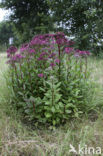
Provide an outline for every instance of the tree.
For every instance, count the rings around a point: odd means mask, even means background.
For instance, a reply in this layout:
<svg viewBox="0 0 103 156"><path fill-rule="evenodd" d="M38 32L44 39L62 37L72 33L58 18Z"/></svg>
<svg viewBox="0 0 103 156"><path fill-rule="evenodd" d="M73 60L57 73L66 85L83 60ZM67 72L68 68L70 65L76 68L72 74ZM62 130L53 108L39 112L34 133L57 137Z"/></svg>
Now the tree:
<svg viewBox="0 0 103 156"><path fill-rule="evenodd" d="M24 42L29 40L34 34L44 32L49 32L52 28L51 18L49 10L49 8L48 4L46 0L14 0L2 0L0 4L1 7L7 9L11 9L11 13L12 12L10 16L10 20L14 23L16 31L16 35L17 33L20 37L21 35L21 42Z"/></svg>
<svg viewBox="0 0 103 156"><path fill-rule="evenodd" d="M9 38L12 37L13 37L13 35L12 24L8 23L10 22L4 21L0 23L0 45L6 45L6 47L9 43Z"/></svg>
<svg viewBox="0 0 103 156"><path fill-rule="evenodd" d="M97 49L103 48L103 46L99 46L101 41L102 41L103 35L103 24L102 20L103 14L103 1L101 0L61 0L52 0L50 4L51 9L53 13L54 21L55 22L56 22L58 26L58 30L64 30L65 28L65 32L69 35L75 36L75 38L78 44L77 47L81 49L92 49L93 51Z"/></svg>
<svg viewBox="0 0 103 156"><path fill-rule="evenodd" d="M0 3L3 8L12 10L12 15L11 13L10 18L13 22L15 26L15 33L18 38L19 43L28 41L30 39L37 33L47 33L50 31L63 31L69 36L74 36L75 38L76 43L78 43L75 48L91 50L96 53L103 49L102 43L103 33L103 24L102 20L103 14L103 1L101 0L49 0L28 0L2 0L2 2Z"/></svg>

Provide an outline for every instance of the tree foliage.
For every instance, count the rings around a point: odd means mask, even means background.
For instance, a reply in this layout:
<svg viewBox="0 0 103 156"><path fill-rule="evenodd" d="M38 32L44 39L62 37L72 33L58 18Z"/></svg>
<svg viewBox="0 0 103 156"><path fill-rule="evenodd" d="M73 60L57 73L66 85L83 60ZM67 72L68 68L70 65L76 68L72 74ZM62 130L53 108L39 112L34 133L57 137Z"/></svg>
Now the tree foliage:
<svg viewBox="0 0 103 156"><path fill-rule="evenodd" d="M102 46L98 46L98 44L101 44L103 36L103 25L102 21L103 13L103 1L99 0L60 0L52 0L50 4L54 16L54 20L60 27L59 26L60 31L64 26L67 34L71 34L71 35L75 36L76 39L78 44L77 46L82 49L83 49L87 48L87 44L88 45L88 49L91 49L96 50L102 48L103 48Z"/></svg>
<svg viewBox="0 0 103 156"><path fill-rule="evenodd" d="M10 16L11 20L14 22L15 26L16 33L15 34L19 36L18 38L19 42L24 42L28 40L34 35L37 33L47 33L51 31L63 31L69 36L74 36L77 44L75 48L84 49L93 49L91 50L97 52L103 49L102 43L103 33L103 24L102 20L103 14L103 1L101 0L49 0L28 0L30 1L24 0L2 0L1 5L3 8L12 10L12 12Z"/></svg>
<svg viewBox="0 0 103 156"><path fill-rule="evenodd" d="M9 43L9 38L12 37L13 37L13 33L12 26L13 28L12 24L9 23L9 22L3 21L5 22L1 22L0 25L0 44L3 45L8 45Z"/></svg>
<svg viewBox="0 0 103 156"><path fill-rule="evenodd" d="M34 34L42 32L48 32L48 26L50 30L52 25L50 22L49 10L48 3L47 4L46 0L27 0L2 0L1 4L1 8L2 7L6 9L11 9L11 11L10 20L13 21L14 24L16 29L16 34L18 34L18 36L22 36L22 42L24 42L30 39Z"/></svg>

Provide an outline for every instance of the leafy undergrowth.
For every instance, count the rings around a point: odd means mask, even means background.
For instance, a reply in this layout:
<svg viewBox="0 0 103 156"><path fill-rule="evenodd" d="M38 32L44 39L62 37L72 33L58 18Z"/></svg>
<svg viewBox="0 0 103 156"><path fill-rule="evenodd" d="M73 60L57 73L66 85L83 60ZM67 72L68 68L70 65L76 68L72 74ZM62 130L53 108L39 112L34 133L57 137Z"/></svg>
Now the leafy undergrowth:
<svg viewBox="0 0 103 156"><path fill-rule="evenodd" d="M70 148L70 144L74 146L77 150L79 143L81 147L85 146L85 145L96 148L97 147L101 147L102 149L103 139L103 115L97 110L97 114L92 114L89 118L85 117L81 119L69 121L64 127L64 125L58 128L53 131L49 130L45 127L41 129L37 129L33 130L29 126L25 125L20 121L20 117L9 105L9 94L5 79L5 74L7 71L7 66L5 63L6 58L4 54L2 55L1 53L0 58L0 155L5 156L75 156L75 154L71 153L69 153ZM102 70L103 60L99 60L95 58L90 58L89 63L90 68L93 69L91 76L92 81L96 82L97 86L96 84L95 91L93 97L93 101L90 101L90 104L94 102L94 105L103 105L103 101L102 94L103 96L102 85L103 80L102 82L103 77L102 74ZM92 121L91 119L92 116Z"/></svg>

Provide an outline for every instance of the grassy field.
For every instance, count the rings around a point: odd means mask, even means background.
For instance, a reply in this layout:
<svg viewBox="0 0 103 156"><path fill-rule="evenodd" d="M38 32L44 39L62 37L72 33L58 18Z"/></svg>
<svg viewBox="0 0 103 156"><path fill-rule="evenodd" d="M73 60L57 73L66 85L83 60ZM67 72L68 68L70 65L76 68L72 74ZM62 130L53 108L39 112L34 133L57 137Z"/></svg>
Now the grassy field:
<svg viewBox="0 0 103 156"><path fill-rule="evenodd" d="M5 76L7 72L8 67L5 63L6 59L6 55L4 54L0 54L0 155L3 156L75 156L77 155L73 153L69 153L70 148L70 144L74 146L77 150L79 144L81 148L82 147L86 147L85 146L97 148L95 147L101 147L103 154L103 114L99 111L97 111L97 113L92 114L89 118L85 117L81 119L69 121L68 122L65 126L62 126L53 131L49 130L45 127L42 128L44 129L32 129L28 126L23 124L20 120L20 116L13 110L11 106L9 106L9 98L10 94L8 88L6 84ZM90 58L89 61L89 67L91 74L91 78L90 76L91 81L96 83L95 92L94 90L93 100L89 104L93 103L95 105L103 105L103 60L95 58ZM78 154L82 156L84 154Z"/></svg>

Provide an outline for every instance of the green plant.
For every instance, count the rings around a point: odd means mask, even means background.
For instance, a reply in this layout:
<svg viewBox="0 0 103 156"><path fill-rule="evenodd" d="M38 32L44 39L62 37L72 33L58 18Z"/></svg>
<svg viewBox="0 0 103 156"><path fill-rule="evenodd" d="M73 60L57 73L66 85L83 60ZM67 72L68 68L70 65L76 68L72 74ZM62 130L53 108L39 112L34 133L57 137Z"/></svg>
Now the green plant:
<svg viewBox="0 0 103 156"><path fill-rule="evenodd" d="M64 34L59 32L55 34L50 34L38 35L34 37L32 41L28 44L25 44L21 46L20 53L17 53L17 47L11 47L7 50L8 58L9 58L8 62L10 65L10 87L11 85L14 97L12 100L16 109L22 113L31 120L37 123L41 122L42 123L46 123L54 125L58 125L65 122L72 117L79 117L81 114L86 113L86 109L87 105L85 100L86 92L88 81L88 75L89 77L87 66L87 57L90 53L88 51L84 51L76 50L72 47L74 43L66 38Z"/></svg>

